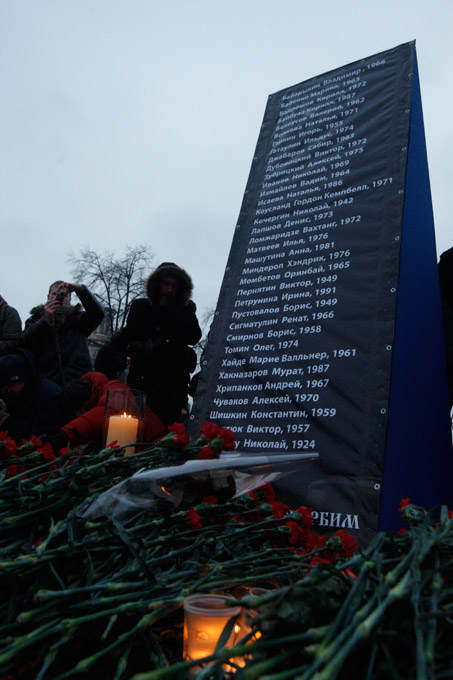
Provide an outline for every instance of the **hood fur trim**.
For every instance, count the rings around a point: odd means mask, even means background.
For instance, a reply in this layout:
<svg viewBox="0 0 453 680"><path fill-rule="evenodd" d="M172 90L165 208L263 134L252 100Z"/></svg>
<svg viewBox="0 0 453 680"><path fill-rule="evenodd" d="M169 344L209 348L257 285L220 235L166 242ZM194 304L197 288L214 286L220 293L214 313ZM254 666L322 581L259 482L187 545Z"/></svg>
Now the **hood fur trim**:
<svg viewBox="0 0 453 680"><path fill-rule="evenodd" d="M169 275L175 277L180 284L175 297L177 302L185 305L191 297L193 289L193 283L191 277L186 271L175 264L170 262L163 262L149 277L145 285L146 294L151 303L158 303L159 295L158 283L162 276Z"/></svg>

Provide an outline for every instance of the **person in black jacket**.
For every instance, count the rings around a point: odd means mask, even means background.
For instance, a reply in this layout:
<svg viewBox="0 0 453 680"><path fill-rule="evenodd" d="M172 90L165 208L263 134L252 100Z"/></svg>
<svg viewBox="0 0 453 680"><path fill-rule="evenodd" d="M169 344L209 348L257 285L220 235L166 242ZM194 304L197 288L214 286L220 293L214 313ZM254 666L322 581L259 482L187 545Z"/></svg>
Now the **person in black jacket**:
<svg viewBox="0 0 453 680"><path fill-rule="evenodd" d="M130 358L130 364L127 382L130 387L147 392L147 404L160 418L166 426L181 419L183 409L187 408L187 399L190 376L196 365L196 355L190 345L195 345L200 339L202 334L196 315L196 304L190 299L194 285L187 272L173 263L162 263L149 277L146 284L146 297L133 301L124 329L112 338L112 345L127 353Z"/></svg>
<svg viewBox="0 0 453 680"><path fill-rule="evenodd" d="M55 383L40 376L33 355L29 351L19 347L14 353L0 357L0 386L3 399L0 399L0 430L5 431L19 444L23 438L28 439L33 435L37 436L56 432L64 423L67 418L61 403L61 387Z"/></svg>
<svg viewBox="0 0 453 680"><path fill-rule="evenodd" d="M87 343L87 338L101 322L104 316L104 311L99 303L85 286L61 281L56 281L50 286L47 301L44 305L39 305L31 310L31 316L26 320L21 343L34 354L40 374L62 386L71 380L93 370ZM71 305L71 292L76 293L82 304Z"/></svg>
<svg viewBox="0 0 453 680"><path fill-rule="evenodd" d="M3 297L0 294L0 356L13 352L18 345L20 336L22 331L22 324L19 314L16 309L7 304Z"/></svg>
<svg viewBox="0 0 453 680"><path fill-rule="evenodd" d="M446 353L448 386L449 390L450 408L453 407L453 248L451 248L441 254L438 267L441 296Z"/></svg>

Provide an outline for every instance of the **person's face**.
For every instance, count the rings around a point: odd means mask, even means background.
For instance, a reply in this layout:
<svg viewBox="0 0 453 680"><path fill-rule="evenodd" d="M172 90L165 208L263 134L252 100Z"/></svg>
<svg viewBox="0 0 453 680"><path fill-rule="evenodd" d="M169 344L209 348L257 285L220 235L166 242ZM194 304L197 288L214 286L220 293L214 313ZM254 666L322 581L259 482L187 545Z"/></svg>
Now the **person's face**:
<svg viewBox="0 0 453 680"><path fill-rule="evenodd" d="M65 289L60 287L60 285L52 287L49 294L49 298L52 300L56 300L60 305L71 305L71 292L69 292ZM64 296L61 295L64 291Z"/></svg>
<svg viewBox="0 0 453 680"><path fill-rule="evenodd" d="M178 289L178 282L176 278L172 276L164 276L159 282L159 290L161 295L166 296L173 296L177 293Z"/></svg>
<svg viewBox="0 0 453 680"><path fill-rule="evenodd" d="M25 383L23 382L19 382L12 385L9 385L5 386L5 388L8 394L13 395L18 395L23 389L25 385Z"/></svg>

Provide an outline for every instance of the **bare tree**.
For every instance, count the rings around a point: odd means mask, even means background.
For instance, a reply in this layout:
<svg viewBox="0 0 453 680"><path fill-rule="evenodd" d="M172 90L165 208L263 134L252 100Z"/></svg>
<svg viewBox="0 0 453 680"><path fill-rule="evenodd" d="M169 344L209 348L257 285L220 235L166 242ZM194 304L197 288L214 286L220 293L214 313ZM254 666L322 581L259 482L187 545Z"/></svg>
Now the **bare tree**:
<svg viewBox="0 0 453 680"><path fill-rule="evenodd" d="M154 256L147 245L139 245L134 247L128 247L124 256L116 257L114 253L110 251L99 253L84 246L77 255L70 251L67 261L71 268L71 274L77 283L84 283L99 299L105 310L108 323L112 334L124 328L132 300L145 295L145 283L153 267Z"/></svg>
<svg viewBox="0 0 453 680"><path fill-rule="evenodd" d="M215 314L216 310L214 306L206 310L201 318L202 337L199 341L194 347L197 354L199 361L204 351L208 339L210 328L214 319Z"/></svg>

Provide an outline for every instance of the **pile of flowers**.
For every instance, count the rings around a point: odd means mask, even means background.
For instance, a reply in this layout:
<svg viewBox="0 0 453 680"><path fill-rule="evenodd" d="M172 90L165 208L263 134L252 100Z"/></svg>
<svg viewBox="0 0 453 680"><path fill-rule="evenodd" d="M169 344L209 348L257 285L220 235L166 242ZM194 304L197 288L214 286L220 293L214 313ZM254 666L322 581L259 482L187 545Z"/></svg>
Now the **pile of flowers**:
<svg viewBox="0 0 453 680"><path fill-rule="evenodd" d="M4 477L9 478L21 475L25 480L27 471L42 464L52 464L57 458L50 444L44 443L34 435L29 441L24 441L19 445L9 436L7 432L0 431L0 474ZM62 449L58 454L63 454L67 453L67 449ZM49 469L56 469L54 466Z"/></svg>
<svg viewBox="0 0 453 680"><path fill-rule="evenodd" d="M175 423L168 427L168 434L163 436L156 444L156 447L181 452L181 456L180 461L196 458L200 460L214 459L219 457L221 451L234 451L235 447L235 440L233 432L227 428L219 426L213 423L203 423L200 428L197 440L191 444L184 425L180 423Z"/></svg>
<svg viewBox="0 0 453 680"><path fill-rule="evenodd" d="M4 433L0 434L0 572L0 613L2 635L0 641L0 677L46 678L89 677L92 672L107 678L130 678L133 674L176 662L182 653L182 598L193 592L232 592L240 584L286 587L321 564L330 567L352 554L356 546L354 539L340 530L334 537L318 536L312 530L313 519L309 508L292 509L277 499L270 485L234 499L232 492L223 497L210 491L185 508L162 504L152 512L138 512L126 521L105 517L84 519L84 508L119 481L129 479L137 470L181 464L190 459L209 460L235 448L233 432L211 423L203 423L196 441L191 443L183 426L176 423L162 439L128 457L121 448L112 447L88 454L64 449L56 453L36 438L18 445ZM149 634L153 640L150 661Z"/></svg>
<svg viewBox="0 0 453 680"><path fill-rule="evenodd" d="M264 530L260 535L262 549L284 548L297 555L310 557L309 564L314 565L322 563L333 564L353 555L359 546L354 537L341 529L331 536L320 535L312 531L313 517L310 507L300 506L294 510L284 503L276 499L275 491L269 483L257 490L249 493L245 497L236 499L236 503L220 504L216 495L203 498L201 503L188 509L186 513L186 522L189 527L196 530L208 525L234 523L240 525L255 523Z"/></svg>

